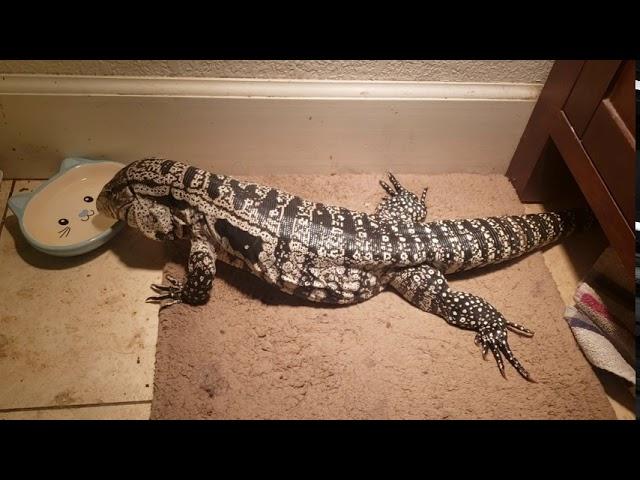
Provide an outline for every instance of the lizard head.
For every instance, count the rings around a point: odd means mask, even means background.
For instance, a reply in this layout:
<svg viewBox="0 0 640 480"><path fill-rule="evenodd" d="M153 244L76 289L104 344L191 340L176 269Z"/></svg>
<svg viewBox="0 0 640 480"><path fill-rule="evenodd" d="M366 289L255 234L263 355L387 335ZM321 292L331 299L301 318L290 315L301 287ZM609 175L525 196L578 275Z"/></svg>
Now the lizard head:
<svg viewBox="0 0 640 480"><path fill-rule="evenodd" d="M139 230L150 238L157 240L170 239L182 236L176 231L175 202L170 194L173 177L169 171L171 166L180 164L166 160L146 159L131 163L122 169L104 186L99 195L96 204L98 211L107 216L124 221L130 226Z"/></svg>
<svg viewBox="0 0 640 480"><path fill-rule="evenodd" d="M127 214L132 205L135 200L135 195L131 187L127 178L127 171L129 167L124 167L104 186L99 194L96 202L96 206L99 212L109 217L121 220L126 220Z"/></svg>

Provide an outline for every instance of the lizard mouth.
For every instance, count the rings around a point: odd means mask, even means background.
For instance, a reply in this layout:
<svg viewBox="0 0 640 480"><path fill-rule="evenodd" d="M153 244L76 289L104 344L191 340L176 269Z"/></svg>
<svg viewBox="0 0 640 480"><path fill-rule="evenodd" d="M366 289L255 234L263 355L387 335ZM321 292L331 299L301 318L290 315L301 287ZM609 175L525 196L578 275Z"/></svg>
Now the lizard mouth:
<svg viewBox="0 0 640 480"><path fill-rule="evenodd" d="M121 209L121 211L123 211L122 219L129 223L129 214L133 205L133 200L125 204Z"/></svg>

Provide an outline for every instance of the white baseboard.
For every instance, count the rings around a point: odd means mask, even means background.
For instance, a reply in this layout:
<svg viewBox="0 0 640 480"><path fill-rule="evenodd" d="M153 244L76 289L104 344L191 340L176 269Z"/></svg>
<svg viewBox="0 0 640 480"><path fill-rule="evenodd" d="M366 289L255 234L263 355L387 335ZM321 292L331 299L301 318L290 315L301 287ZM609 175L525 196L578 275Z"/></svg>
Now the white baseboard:
<svg viewBox="0 0 640 480"><path fill-rule="evenodd" d="M55 172L65 156L106 158L125 163L151 155L179 160L216 172L234 174L381 172L388 170L400 173L505 173L541 89L541 85L402 82L384 82L159 78L42 76L38 75L5 75L0 77L0 168L7 178L46 178Z"/></svg>

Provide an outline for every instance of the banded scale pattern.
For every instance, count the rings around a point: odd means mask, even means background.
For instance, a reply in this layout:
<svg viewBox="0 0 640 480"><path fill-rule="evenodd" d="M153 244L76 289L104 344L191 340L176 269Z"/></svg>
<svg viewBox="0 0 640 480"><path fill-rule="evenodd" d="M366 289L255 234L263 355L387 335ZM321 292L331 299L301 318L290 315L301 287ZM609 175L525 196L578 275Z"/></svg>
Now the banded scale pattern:
<svg viewBox="0 0 640 480"><path fill-rule="evenodd" d="M433 255L431 263L446 273L451 273L468 270L513 259L561 239L574 231L577 225L576 211L568 211L474 219L446 220L428 223L427 227L431 237Z"/></svg>

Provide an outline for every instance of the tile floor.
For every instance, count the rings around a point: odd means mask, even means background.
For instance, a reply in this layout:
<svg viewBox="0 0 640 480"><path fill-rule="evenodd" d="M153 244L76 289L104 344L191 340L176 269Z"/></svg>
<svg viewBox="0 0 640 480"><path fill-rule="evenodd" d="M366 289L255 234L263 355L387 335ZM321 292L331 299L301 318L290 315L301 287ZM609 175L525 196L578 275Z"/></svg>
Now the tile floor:
<svg viewBox="0 0 640 480"><path fill-rule="evenodd" d="M0 185L0 253L0 419L147 419L150 413L157 328L157 306L139 301L150 294L149 284L159 282L165 257L162 244L146 239L128 229L93 253L77 258L55 258L37 252L24 241L15 216L5 206L10 193L33 189L40 182L4 180ZM578 281L595 258L601 238L594 236L589 240L555 246L544 252L544 257L565 302L569 302ZM614 378L599 375L619 419L634 419L633 399L627 389ZM543 210L542 205L527 205L527 213Z"/></svg>
<svg viewBox="0 0 640 480"><path fill-rule="evenodd" d="M150 294L149 283L159 283L165 259L162 244L148 240L132 231L124 231L109 243L92 253L81 257L59 258L42 254L28 245L20 233L17 219L7 208L0 236L0 393L0 418L148 418L153 386L153 374L157 333L157 306L138 301ZM6 199L10 193L32 189L40 183L36 181L3 181L0 192L0 211L5 212Z"/></svg>

